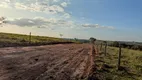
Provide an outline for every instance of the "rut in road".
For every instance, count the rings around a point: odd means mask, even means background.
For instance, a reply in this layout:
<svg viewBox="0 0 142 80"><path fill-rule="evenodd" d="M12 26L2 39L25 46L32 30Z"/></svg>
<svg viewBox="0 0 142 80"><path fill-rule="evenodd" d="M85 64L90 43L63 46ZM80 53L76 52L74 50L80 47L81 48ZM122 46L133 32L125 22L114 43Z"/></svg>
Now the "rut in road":
<svg viewBox="0 0 142 80"><path fill-rule="evenodd" d="M37 80L46 80L52 78L53 79L57 79L55 80L60 79L62 78L63 80L66 76L67 79L71 79L67 77L70 77L71 76L71 72L72 73L75 71L76 67L80 66L77 64L81 64L81 63L84 58L83 54L84 56L84 51L86 50L82 49L78 51L72 55L68 55L68 57L58 64L54 66L49 70L41 76L40 77L42 78L37 78ZM48 75L49 74L51 75Z"/></svg>

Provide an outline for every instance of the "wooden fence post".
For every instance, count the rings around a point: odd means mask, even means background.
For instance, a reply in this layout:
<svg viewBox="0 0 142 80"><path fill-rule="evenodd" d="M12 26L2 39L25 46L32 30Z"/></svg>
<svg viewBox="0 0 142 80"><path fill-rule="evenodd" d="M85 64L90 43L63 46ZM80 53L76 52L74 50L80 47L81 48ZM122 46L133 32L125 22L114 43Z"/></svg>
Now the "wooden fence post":
<svg viewBox="0 0 142 80"><path fill-rule="evenodd" d="M100 52L102 49L102 42L100 46Z"/></svg>
<svg viewBox="0 0 142 80"><path fill-rule="evenodd" d="M107 54L107 42L105 40L105 57Z"/></svg>
<svg viewBox="0 0 142 80"><path fill-rule="evenodd" d="M31 44L31 33L30 31L29 38L29 44Z"/></svg>
<svg viewBox="0 0 142 80"><path fill-rule="evenodd" d="M118 62L118 70L120 70L121 58L121 44L119 44L119 49Z"/></svg>

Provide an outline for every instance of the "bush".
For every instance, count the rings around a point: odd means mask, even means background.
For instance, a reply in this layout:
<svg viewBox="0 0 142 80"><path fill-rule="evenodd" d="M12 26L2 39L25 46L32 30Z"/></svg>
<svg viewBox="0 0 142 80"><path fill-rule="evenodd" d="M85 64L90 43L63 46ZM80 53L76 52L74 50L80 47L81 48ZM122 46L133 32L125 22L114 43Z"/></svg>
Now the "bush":
<svg viewBox="0 0 142 80"><path fill-rule="evenodd" d="M119 42L115 41L113 43L114 48L115 47L119 47Z"/></svg>
<svg viewBox="0 0 142 80"><path fill-rule="evenodd" d="M20 40L20 42L27 42L25 41L27 40L24 39Z"/></svg>

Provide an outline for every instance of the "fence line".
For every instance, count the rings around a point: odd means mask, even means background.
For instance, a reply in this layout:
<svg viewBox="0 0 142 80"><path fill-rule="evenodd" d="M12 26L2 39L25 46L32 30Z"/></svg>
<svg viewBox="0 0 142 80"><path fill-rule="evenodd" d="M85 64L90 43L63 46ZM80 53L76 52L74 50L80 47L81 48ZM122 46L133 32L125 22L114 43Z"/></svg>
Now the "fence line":
<svg viewBox="0 0 142 80"><path fill-rule="evenodd" d="M117 65L116 65L118 70L120 70L121 66L121 60L122 48L121 44L119 44L119 47L118 51L119 49L118 60ZM103 44L102 43L97 45L100 45L100 52L102 53L103 52L106 57L107 55L107 50L108 52L107 47L108 46L106 41L104 41L104 50L103 48ZM103 51L102 52L102 50L103 50Z"/></svg>

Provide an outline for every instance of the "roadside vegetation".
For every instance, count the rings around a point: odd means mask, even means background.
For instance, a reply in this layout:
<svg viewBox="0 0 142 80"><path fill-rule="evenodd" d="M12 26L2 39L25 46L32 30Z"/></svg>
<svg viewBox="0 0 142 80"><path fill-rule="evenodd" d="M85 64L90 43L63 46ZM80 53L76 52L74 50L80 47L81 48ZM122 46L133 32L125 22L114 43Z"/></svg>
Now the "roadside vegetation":
<svg viewBox="0 0 142 80"><path fill-rule="evenodd" d="M18 34L4 33L0 33L0 47L4 47L15 46L30 46L30 45L34 46L35 45L36 46L41 45L54 44L58 44L63 43L61 44L70 43L79 43L79 41L71 40L67 40L60 38L49 37L41 36L31 36L30 38L30 35L24 35Z"/></svg>
<svg viewBox="0 0 142 80"><path fill-rule="evenodd" d="M94 77L99 80L142 80L142 51L136 50L134 50L123 48L122 47L121 63L121 70L119 70L117 69L118 59L118 54L119 49L116 47L107 47L107 54L105 57L104 52L104 46L101 51L99 53L95 60L96 66L97 66L93 76Z"/></svg>
<svg viewBox="0 0 142 80"><path fill-rule="evenodd" d="M130 42L132 43L124 42L120 42L122 47L125 48L134 50L138 50L142 51L142 44L141 44L137 42ZM115 47L119 47L119 42L117 41L115 41L111 43L108 45Z"/></svg>

